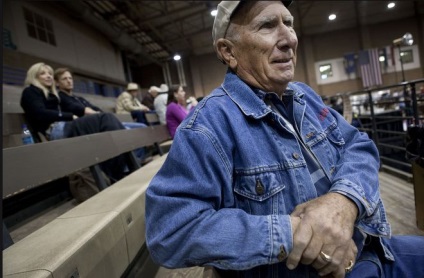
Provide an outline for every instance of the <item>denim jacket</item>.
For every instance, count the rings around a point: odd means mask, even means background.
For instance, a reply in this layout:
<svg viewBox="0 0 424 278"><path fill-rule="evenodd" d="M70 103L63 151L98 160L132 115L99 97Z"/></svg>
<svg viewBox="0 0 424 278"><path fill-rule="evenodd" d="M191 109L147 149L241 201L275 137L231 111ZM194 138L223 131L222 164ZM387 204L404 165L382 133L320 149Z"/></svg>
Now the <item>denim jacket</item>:
<svg viewBox="0 0 424 278"><path fill-rule="evenodd" d="M291 223L289 215L296 206L318 196L302 154L301 147L280 116L268 107L263 100L265 93L246 84L232 72L228 70L223 84L200 102L179 127L166 161L151 182L146 192L146 242L153 260L168 268L175 268L199 265L210 265L223 270L238 270L239 277L304 277L317 277L316 272L309 266L300 265L293 271L288 270L283 262L292 249L293 244ZM350 125L336 112L325 105L314 91L303 83L290 82L287 91L293 93L293 117L304 142L315 156L331 182L329 191L341 193L354 201L358 206L360 212L355 226L365 234L379 237L390 237L390 229L380 197L378 180L379 158L377 149L368 136ZM383 247L386 257L392 258L390 251Z"/></svg>

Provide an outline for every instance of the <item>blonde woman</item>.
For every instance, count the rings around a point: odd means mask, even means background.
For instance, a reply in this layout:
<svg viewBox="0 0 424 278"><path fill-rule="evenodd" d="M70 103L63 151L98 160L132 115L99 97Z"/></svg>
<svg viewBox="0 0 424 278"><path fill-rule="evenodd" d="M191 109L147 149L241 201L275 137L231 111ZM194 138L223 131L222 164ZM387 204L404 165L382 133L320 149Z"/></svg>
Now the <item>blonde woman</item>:
<svg viewBox="0 0 424 278"><path fill-rule="evenodd" d="M53 75L53 69L48 65L44 63L37 63L30 67L27 73L25 84L27 86L24 90L21 97L21 105L25 113L28 122L34 132L40 132L51 140L60 139L65 137L65 123L78 117L70 112L61 112L60 99L56 90Z"/></svg>
<svg viewBox="0 0 424 278"><path fill-rule="evenodd" d="M109 113L104 113L88 115L84 116L84 107L79 107L72 108L75 104L71 103L65 98L60 98L56 90L53 75L53 68L44 63L38 63L33 65L29 68L25 82L26 87L23 91L20 104L25 112L28 124L35 133L39 132L46 136L49 140L54 140L71 137L121 129L125 128L116 117ZM118 180L125 175L125 160L123 156L119 156L101 164L105 173L113 180ZM62 107L68 107L70 112L63 111Z"/></svg>

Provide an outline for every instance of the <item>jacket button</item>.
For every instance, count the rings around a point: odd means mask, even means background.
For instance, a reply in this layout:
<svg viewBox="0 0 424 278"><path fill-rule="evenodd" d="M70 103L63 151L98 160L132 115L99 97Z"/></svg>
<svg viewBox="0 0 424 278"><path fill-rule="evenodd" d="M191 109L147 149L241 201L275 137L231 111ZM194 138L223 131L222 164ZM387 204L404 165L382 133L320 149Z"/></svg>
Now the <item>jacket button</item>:
<svg viewBox="0 0 424 278"><path fill-rule="evenodd" d="M294 159L297 159L295 160L299 159L300 155L297 153L293 153L293 155L292 155Z"/></svg>
<svg viewBox="0 0 424 278"><path fill-rule="evenodd" d="M280 262L284 260L285 259L287 255L285 251L285 249L283 245L280 246L280 251L277 257L277 258Z"/></svg>
<svg viewBox="0 0 424 278"><path fill-rule="evenodd" d="M313 136L314 134L314 132L309 132L311 133L306 134L306 138L309 138Z"/></svg>
<svg viewBox="0 0 424 278"><path fill-rule="evenodd" d="M285 256L283 254L279 253L277 257L278 261L280 262L284 260L285 258Z"/></svg>
<svg viewBox="0 0 424 278"><path fill-rule="evenodd" d="M265 190L264 187L259 179L256 182L256 184L255 189L257 194L260 195L264 194Z"/></svg>

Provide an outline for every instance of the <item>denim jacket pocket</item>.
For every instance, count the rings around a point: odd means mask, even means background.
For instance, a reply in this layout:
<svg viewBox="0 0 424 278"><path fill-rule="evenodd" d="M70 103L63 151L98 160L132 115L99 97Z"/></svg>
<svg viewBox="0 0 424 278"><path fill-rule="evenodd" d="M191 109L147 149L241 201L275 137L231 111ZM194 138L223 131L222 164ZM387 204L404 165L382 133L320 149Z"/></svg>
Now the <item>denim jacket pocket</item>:
<svg viewBox="0 0 424 278"><path fill-rule="evenodd" d="M327 126L322 126L323 130L317 130L312 126L304 125L309 127L303 131L307 134L303 136L307 138L306 142L318 158L327 173L332 173L332 169L341 157L344 150L344 147L346 142L343 137L342 134L335 121L333 121Z"/></svg>
<svg viewBox="0 0 424 278"><path fill-rule="evenodd" d="M236 174L235 179L235 186L234 188L237 207L251 214L258 215L266 215L279 213L282 206L284 206L284 199L281 193L285 187L281 171L275 171L271 172L260 172L253 174L245 174L240 175Z"/></svg>
<svg viewBox="0 0 424 278"><path fill-rule="evenodd" d="M328 127L327 132L326 130L328 140L337 146L341 147L341 146L345 145L345 141L343 137L341 132L335 123Z"/></svg>
<svg viewBox="0 0 424 278"><path fill-rule="evenodd" d="M336 121L332 121L328 126L322 125L318 130L313 124L308 122L304 123L304 130L303 130L305 141L309 146L314 147L319 146L327 140L332 144L337 147L342 147L345 145L345 141L340 130L337 125Z"/></svg>

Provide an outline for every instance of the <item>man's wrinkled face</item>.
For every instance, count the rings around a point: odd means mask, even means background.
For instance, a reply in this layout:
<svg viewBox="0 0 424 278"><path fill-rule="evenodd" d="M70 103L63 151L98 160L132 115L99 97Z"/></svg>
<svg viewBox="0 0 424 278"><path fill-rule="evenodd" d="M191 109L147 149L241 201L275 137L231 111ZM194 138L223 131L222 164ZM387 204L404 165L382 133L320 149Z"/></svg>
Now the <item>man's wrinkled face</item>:
<svg viewBox="0 0 424 278"><path fill-rule="evenodd" d="M158 95L158 91L156 90L151 90L150 93L154 98Z"/></svg>
<svg viewBox="0 0 424 278"><path fill-rule="evenodd" d="M69 92L73 90L73 78L70 72L66 71L61 75L57 81L57 84L60 90L64 91Z"/></svg>
<svg viewBox="0 0 424 278"><path fill-rule="evenodd" d="M129 93L134 97L136 97L137 96L139 91L137 90L128 90L128 94Z"/></svg>
<svg viewBox="0 0 424 278"><path fill-rule="evenodd" d="M229 38L233 43L232 53L235 61L230 66L237 74L240 78L249 84L269 92L280 92L285 89L288 83L293 80L296 62L296 52L298 41L293 26L293 17L284 5L279 1L259 1L246 7L242 7L231 21L227 34L232 33Z"/></svg>

